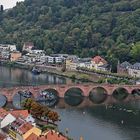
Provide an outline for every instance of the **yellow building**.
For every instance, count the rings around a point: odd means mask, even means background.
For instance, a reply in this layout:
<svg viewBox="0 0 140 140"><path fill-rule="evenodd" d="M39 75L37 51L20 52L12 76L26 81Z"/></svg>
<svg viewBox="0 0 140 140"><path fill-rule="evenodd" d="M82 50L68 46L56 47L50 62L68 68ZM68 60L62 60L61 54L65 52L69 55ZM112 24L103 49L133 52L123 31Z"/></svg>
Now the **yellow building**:
<svg viewBox="0 0 140 140"><path fill-rule="evenodd" d="M78 66L78 62L73 60L66 60L66 69L69 70L76 70L76 69Z"/></svg>
<svg viewBox="0 0 140 140"><path fill-rule="evenodd" d="M9 136L14 140L26 140L31 134L35 134L36 136L40 136L42 132L42 130L32 125L31 123L27 122L24 120L20 118L17 119L17 120L12 123L11 124L9 130Z"/></svg>
<svg viewBox="0 0 140 140"><path fill-rule="evenodd" d="M40 136L42 132L39 128L35 127L32 128L24 134L22 135L23 139L24 140L26 140L32 133L36 135L36 136Z"/></svg>
<svg viewBox="0 0 140 140"><path fill-rule="evenodd" d="M17 52L12 52L10 55L10 61L15 61L19 59L22 55L20 52L16 51Z"/></svg>

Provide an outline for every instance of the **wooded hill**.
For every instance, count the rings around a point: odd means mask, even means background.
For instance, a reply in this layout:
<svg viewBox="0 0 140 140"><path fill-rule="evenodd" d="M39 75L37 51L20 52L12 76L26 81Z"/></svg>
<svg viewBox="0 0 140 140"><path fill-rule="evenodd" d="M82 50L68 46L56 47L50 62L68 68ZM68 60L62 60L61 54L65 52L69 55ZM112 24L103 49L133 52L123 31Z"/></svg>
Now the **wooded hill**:
<svg viewBox="0 0 140 140"><path fill-rule="evenodd" d="M18 48L21 49L24 42L30 41L34 42L37 48L44 49L46 50L46 53L63 53L76 54L82 57L88 57L96 55L100 55L105 57L111 64L116 64L118 60L125 61L123 60L134 61L140 61L140 20L140 0L25 0L25 2L21 2L17 3L17 6L13 8L0 13L0 43L13 43L17 44Z"/></svg>

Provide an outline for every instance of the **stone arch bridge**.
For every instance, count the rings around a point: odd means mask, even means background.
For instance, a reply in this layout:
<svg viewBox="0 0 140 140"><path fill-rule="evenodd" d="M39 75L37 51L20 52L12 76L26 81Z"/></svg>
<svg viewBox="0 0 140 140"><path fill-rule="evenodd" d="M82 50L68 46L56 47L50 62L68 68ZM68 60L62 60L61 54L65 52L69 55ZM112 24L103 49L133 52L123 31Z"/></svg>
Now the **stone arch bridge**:
<svg viewBox="0 0 140 140"><path fill-rule="evenodd" d="M20 91L30 91L33 95L36 99L37 98L39 93L42 91L46 90L47 89L53 89L57 91L58 95L60 98L64 98L66 91L67 91L72 88L77 88L81 90L83 95L83 96L88 97L90 93L90 91L91 91L96 88L100 87L102 88L106 91L107 95L112 95L115 90L119 88L123 88L124 89L130 94L135 90L140 90L140 85L120 85L104 84L75 84L73 85L48 85L32 86L24 86L8 88L0 88L0 94L5 96L6 97L8 102L11 102L13 99L14 95L18 93Z"/></svg>

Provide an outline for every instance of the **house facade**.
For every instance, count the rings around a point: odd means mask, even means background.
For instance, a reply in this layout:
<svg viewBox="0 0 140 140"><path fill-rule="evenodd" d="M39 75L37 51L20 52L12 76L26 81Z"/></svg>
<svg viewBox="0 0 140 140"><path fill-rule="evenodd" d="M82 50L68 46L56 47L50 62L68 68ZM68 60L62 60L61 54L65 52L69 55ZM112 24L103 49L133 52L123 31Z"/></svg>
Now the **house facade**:
<svg viewBox="0 0 140 140"><path fill-rule="evenodd" d="M129 67L128 70L128 74L133 77L138 77L139 79L140 75L140 63L135 63L135 64Z"/></svg>
<svg viewBox="0 0 140 140"><path fill-rule="evenodd" d="M92 69L98 70L101 71L107 71L108 69L108 64L106 60L100 56L97 56L93 57L91 61L92 65Z"/></svg>
<svg viewBox="0 0 140 140"><path fill-rule="evenodd" d="M118 63L117 68L117 73L119 74L123 74L127 75L128 73L129 66L130 68L132 66L129 62L125 61L126 62L120 63L122 64Z"/></svg>

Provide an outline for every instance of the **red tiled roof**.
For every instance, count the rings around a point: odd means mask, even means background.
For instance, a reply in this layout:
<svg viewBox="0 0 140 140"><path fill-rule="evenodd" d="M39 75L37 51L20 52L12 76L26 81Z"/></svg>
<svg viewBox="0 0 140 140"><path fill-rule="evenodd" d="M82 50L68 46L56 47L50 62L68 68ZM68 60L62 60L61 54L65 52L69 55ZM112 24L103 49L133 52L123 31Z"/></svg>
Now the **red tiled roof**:
<svg viewBox="0 0 140 140"><path fill-rule="evenodd" d="M0 140L4 140L6 137L2 134L0 132Z"/></svg>
<svg viewBox="0 0 140 140"><path fill-rule="evenodd" d="M66 137L56 133L57 132L51 131L50 130L47 134L47 140L68 140ZM44 140L46 139L42 139L40 140Z"/></svg>
<svg viewBox="0 0 140 140"><path fill-rule="evenodd" d="M92 61L96 63L97 64L99 64L101 61L104 65L105 64L108 62L100 56L94 56L96 57L92 58Z"/></svg>
<svg viewBox="0 0 140 140"><path fill-rule="evenodd" d="M14 110L6 111L5 109L1 108L0 109L0 118L2 119L10 113L12 115L17 118L19 117L23 117L24 119L28 117L29 115L28 110Z"/></svg>
<svg viewBox="0 0 140 140"><path fill-rule="evenodd" d="M67 138L61 135L60 135L53 131L49 131L45 136L39 136L39 137L36 135L32 133L26 140L69 140Z"/></svg>
<svg viewBox="0 0 140 140"><path fill-rule="evenodd" d="M14 111L9 111L9 113L11 113L14 117L18 118L19 117L23 117L24 119L28 117L29 115L28 110L12 110Z"/></svg>
<svg viewBox="0 0 140 140"><path fill-rule="evenodd" d="M20 132L20 133L24 134L32 128L34 127L29 123L28 122L24 124L18 129Z"/></svg>

